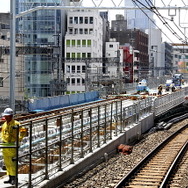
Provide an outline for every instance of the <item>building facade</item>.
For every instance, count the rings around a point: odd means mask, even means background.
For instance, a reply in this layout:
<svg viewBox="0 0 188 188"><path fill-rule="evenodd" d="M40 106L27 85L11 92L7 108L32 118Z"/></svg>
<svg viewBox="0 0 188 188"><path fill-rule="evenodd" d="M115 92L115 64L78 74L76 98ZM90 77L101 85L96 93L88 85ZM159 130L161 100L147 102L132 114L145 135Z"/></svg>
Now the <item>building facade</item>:
<svg viewBox="0 0 188 188"><path fill-rule="evenodd" d="M99 79L99 76L102 72L102 63L103 65L102 59L103 45L102 47L103 41L103 24L102 19L98 11L86 10L81 11L79 10L70 10L67 14L67 31L65 37L65 78L67 82L67 89L68 93L82 92L89 91L91 86L91 82L95 80Z"/></svg>
<svg viewBox="0 0 188 188"><path fill-rule="evenodd" d="M10 86L10 40L0 39L0 88L1 94L0 99L7 99L11 96L9 96ZM18 54L17 55L15 59L16 60L15 67L15 99L18 100L23 100L24 98L24 65L22 59L22 55ZM16 43L16 50L18 53L20 47L21 49L22 47L22 45L18 43Z"/></svg>
<svg viewBox="0 0 188 188"><path fill-rule="evenodd" d="M124 2L125 6L130 7L135 7L135 9L128 10L125 10L125 18L127 21L127 28L130 29L139 29L144 31L149 28L152 27L152 28L154 27L150 20L151 18L153 21L153 12L148 9L142 9L142 10L138 8L138 6L141 7L145 6L148 7L148 5L146 1L145 0L141 0L135 4L132 0L124 0ZM152 4L153 0L151 2Z"/></svg>
<svg viewBox="0 0 188 188"><path fill-rule="evenodd" d="M161 61L164 62L165 68L164 66L165 70L164 68L164 73L166 76L170 76L173 75L173 68L172 53L172 47L169 43L165 42L163 43L162 44L162 50L163 54L162 52L162 57Z"/></svg>
<svg viewBox="0 0 188 188"><path fill-rule="evenodd" d="M150 74L149 75L153 77L157 77L164 76L165 74L165 63L164 59L162 62L162 56L165 54L163 50L162 49L162 40L161 31L157 29L150 29L149 32L149 36L150 36L149 40L149 44L148 51L150 64L149 65Z"/></svg>
<svg viewBox="0 0 188 188"><path fill-rule="evenodd" d="M123 30L121 31L117 30L112 27L111 30L111 35L110 33L111 38L115 38L119 43L120 41L120 46L132 46L133 50L139 52L139 78L142 79L146 79L149 73L149 64L148 45L148 34L139 29L128 29L124 31Z"/></svg>
<svg viewBox="0 0 188 188"><path fill-rule="evenodd" d="M27 14L19 19L17 23L18 23L17 29L18 31L19 39L23 44L24 48L28 48L28 49L40 47L46 48L46 53L41 54L39 50L32 54L32 53L24 55L25 79L25 92L28 98L35 97L42 97L51 96L52 94L51 88L51 84L53 80L58 79L56 74L59 61L59 57L49 53L49 48L53 48L53 46L59 45L57 41L59 40L58 37L61 32L61 14L60 10L42 10L38 10ZM52 0L47 0L43 1L35 0L32 1L28 0L17 0L17 12L19 13L38 6L56 6L61 4L60 0L55 2ZM61 94L62 92L57 93Z"/></svg>
<svg viewBox="0 0 188 188"><path fill-rule="evenodd" d="M172 72L177 73L182 73L185 80L187 80L188 78L188 46L187 44L173 43L171 44L173 48L173 59L174 71Z"/></svg>
<svg viewBox="0 0 188 188"><path fill-rule="evenodd" d="M0 13L0 88L1 94L0 99L9 99L10 83L10 13ZM22 58L22 56L19 52L20 48L22 48L22 44L16 42L16 46L15 71L15 99L18 100L22 100L24 97L24 66ZM1 104L2 106L2 101Z"/></svg>

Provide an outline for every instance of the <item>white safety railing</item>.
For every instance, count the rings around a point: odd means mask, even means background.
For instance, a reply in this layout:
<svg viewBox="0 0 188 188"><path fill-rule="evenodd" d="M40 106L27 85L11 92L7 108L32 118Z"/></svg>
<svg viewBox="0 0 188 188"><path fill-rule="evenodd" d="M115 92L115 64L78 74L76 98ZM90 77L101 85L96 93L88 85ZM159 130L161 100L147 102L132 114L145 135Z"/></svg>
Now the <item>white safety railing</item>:
<svg viewBox="0 0 188 188"><path fill-rule="evenodd" d="M185 101L185 91L186 90L183 89L179 90L170 94L164 95L160 97L156 98L155 97L154 104L154 115L157 116L161 115L171 109L181 104Z"/></svg>

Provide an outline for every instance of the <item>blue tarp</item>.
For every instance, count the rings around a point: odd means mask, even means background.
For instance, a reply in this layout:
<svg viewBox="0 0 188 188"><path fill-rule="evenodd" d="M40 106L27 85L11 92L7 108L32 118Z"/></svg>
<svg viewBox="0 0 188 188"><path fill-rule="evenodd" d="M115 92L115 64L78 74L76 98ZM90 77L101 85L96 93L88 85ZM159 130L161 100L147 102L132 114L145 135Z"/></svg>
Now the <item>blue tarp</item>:
<svg viewBox="0 0 188 188"><path fill-rule="evenodd" d="M48 97L40 99L36 99L28 102L28 111L31 112L46 111L61 108L73 105L81 104L82 103L94 101L99 100L99 92L95 91L91 92L82 93L67 95L52 97Z"/></svg>

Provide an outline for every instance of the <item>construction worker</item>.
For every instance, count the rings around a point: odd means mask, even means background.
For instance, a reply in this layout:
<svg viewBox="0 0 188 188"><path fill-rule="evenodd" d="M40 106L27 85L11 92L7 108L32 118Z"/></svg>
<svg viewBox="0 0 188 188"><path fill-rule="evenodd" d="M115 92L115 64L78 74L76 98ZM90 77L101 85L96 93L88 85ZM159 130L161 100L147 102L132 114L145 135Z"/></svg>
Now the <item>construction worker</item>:
<svg viewBox="0 0 188 188"><path fill-rule="evenodd" d="M158 95L162 95L162 89L163 89L161 84L160 86L159 84L158 89Z"/></svg>
<svg viewBox="0 0 188 188"><path fill-rule="evenodd" d="M18 137L20 142L22 139L26 134L26 129L20 127L20 123L13 118L13 110L10 108L6 108L2 114L5 120L4 124L2 126L1 135L1 139L4 144L7 144L4 146L8 146L15 145L16 144L17 132L19 135ZM3 148L2 152L3 154L4 163L7 171L7 174L9 177L8 181L4 181L4 183L8 183L14 185L15 185L16 181L16 148ZM19 131L18 133L18 129L19 127Z"/></svg>

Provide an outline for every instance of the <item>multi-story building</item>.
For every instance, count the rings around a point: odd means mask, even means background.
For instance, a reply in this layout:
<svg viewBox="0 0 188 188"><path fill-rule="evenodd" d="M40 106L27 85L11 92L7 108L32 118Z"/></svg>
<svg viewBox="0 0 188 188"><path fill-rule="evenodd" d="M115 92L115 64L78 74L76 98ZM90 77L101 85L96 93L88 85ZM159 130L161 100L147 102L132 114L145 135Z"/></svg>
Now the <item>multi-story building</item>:
<svg viewBox="0 0 188 188"><path fill-rule="evenodd" d="M100 12L100 16L102 17L103 21L103 56L102 54L103 60L103 73L106 73L107 72L106 65L106 58L105 60L106 52L106 41L107 43L110 39L110 23L108 17L108 11L104 11L106 12Z"/></svg>
<svg viewBox="0 0 188 188"><path fill-rule="evenodd" d="M165 63L166 62L162 61L162 55L164 55L164 52L162 50L162 42L161 31L157 29L150 29L149 32L149 36L150 36L149 40L148 51L150 63L149 66L150 72L150 76L155 77L159 77L164 76L165 72Z"/></svg>
<svg viewBox="0 0 188 188"><path fill-rule="evenodd" d="M183 57L182 53L181 53L177 50L174 48L172 48L172 58L173 70L173 74L179 73L180 68L179 70L178 67L182 59L182 55Z"/></svg>
<svg viewBox="0 0 188 188"><path fill-rule="evenodd" d="M174 69L174 73L182 73L185 80L187 80L188 78L188 67L187 69L188 65L188 46L187 44L173 43L171 44L173 48L173 59Z"/></svg>
<svg viewBox="0 0 188 188"><path fill-rule="evenodd" d="M134 51L138 51L139 53L139 77L140 79L144 79L147 78L149 71L149 65L148 46L148 34L139 29L126 29L125 27L119 26L119 24L123 25L122 20L125 24L126 21L122 19L120 23L119 22L118 20L113 21L113 25L112 25L110 34L111 38L115 38L116 40L116 41L120 42L121 47L122 46L129 45L133 48Z"/></svg>
<svg viewBox="0 0 188 188"><path fill-rule="evenodd" d="M63 66L59 64L61 63L59 59L60 54L56 55L49 53L48 49L55 46L60 48L61 44L56 41L61 41L61 26L61 14L64 11L56 10L47 10L38 10L27 14L19 19L18 22L19 24L17 28L20 36L20 40L23 44L25 48L34 48L41 47L46 48L46 53L41 54L37 52L32 54L27 54L24 56L25 78L25 92L28 97L44 97L52 95L52 87L53 91L57 89L52 86L56 84L56 80L58 80L58 88L62 88L62 78L60 77L62 70L58 68ZM17 0L17 12L19 13L38 6L54 6L62 4L61 0L56 1L50 0L38 1L40 0ZM62 90L61 90L55 94L63 94L63 88Z"/></svg>
<svg viewBox="0 0 188 188"><path fill-rule="evenodd" d="M1 94L0 99L7 99L11 96L9 96L10 86L10 40L0 39L0 88ZM15 61L16 61L15 66L15 99L18 100L23 100L24 96L24 67L22 59L22 55L18 54L17 55ZM16 43L16 51L18 51L18 48L22 48L22 45L18 43Z"/></svg>
<svg viewBox="0 0 188 188"><path fill-rule="evenodd" d="M161 61L164 62L165 67L164 72L165 75L170 75L170 77L173 73L173 69L172 54L172 47L169 43L165 42L163 42L162 45L162 52L163 52L161 57L162 57Z"/></svg>
<svg viewBox="0 0 188 188"><path fill-rule="evenodd" d="M65 65L65 77L67 81L67 90L69 93L82 92L88 91L90 86L93 81L97 80L102 72L102 48L103 28L102 19L98 11L92 10L82 10L84 11L76 10L71 10L67 12L67 32L65 36L65 58L66 56Z"/></svg>
<svg viewBox="0 0 188 188"><path fill-rule="evenodd" d="M0 99L7 99L11 96L9 96L10 86L10 13L0 13L0 88L1 94ZM15 91L15 99L18 100L22 100L24 97L24 67L22 59L22 55L18 53L15 54L17 54L15 60L16 60L15 65ZM22 44L16 42L16 52L18 52L21 47L22 49Z"/></svg>
<svg viewBox="0 0 188 188"><path fill-rule="evenodd" d="M123 77L123 57L122 50L120 48L119 42L116 42L116 40L111 38L109 42L106 42L106 58L108 58L108 63L106 64L108 75L110 78L111 79L116 78L116 80L119 76Z"/></svg>
<svg viewBox="0 0 188 188"><path fill-rule="evenodd" d="M124 2L125 6L130 7L136 8L134 9L129 9L125 10L125 18L127 21L127 28L130 29L139 29L144 31L145 30L151 27L153 28L154 27L150 20L151 18L153 21L153 12L149 9L139 9L138 6L140 7L143 7L143 5L148 7L148 5L146 1L144 0L140 0L139 2L135 2L139 5L137 6L132 0L124 0ZM151 2L153 2L152 0Z"/></svg>
<svg viewBox="0 0 188 188"><path fill-rule="evenodd" d="M122 56L123 54L123 65L124 79L126 83L130 83L137 82L141 79L140 76L140 71L139 73L140 68L140 64L139 51L134 49L130 44L126 44L126 45L120 47L123 51Z"/></svg>

